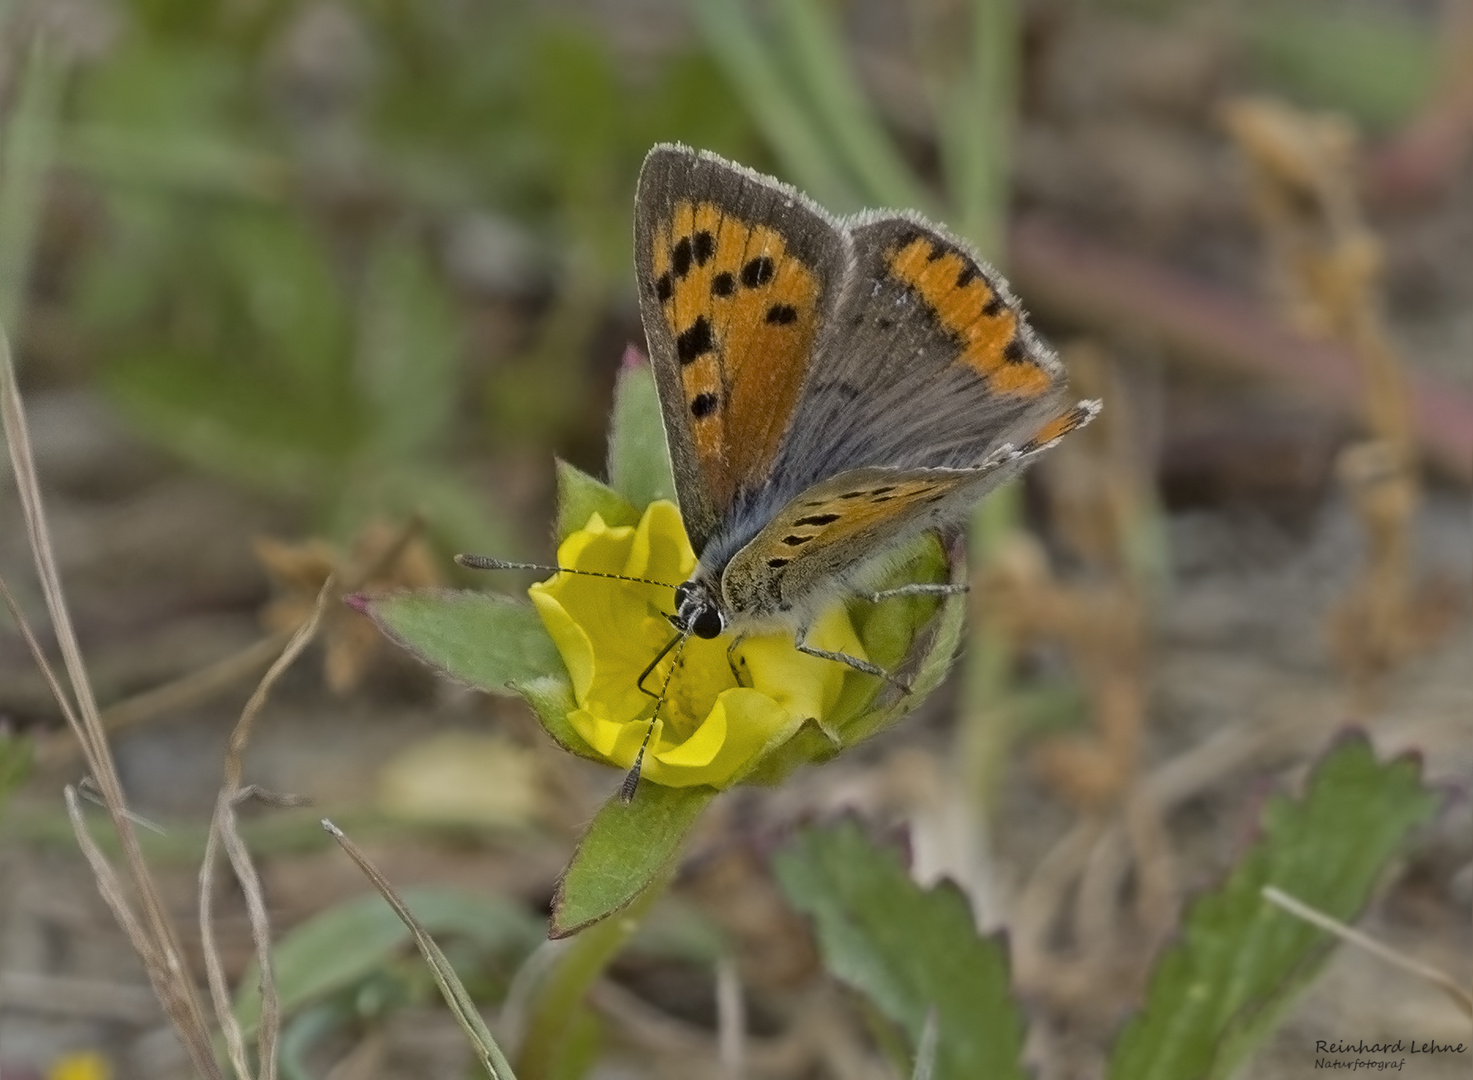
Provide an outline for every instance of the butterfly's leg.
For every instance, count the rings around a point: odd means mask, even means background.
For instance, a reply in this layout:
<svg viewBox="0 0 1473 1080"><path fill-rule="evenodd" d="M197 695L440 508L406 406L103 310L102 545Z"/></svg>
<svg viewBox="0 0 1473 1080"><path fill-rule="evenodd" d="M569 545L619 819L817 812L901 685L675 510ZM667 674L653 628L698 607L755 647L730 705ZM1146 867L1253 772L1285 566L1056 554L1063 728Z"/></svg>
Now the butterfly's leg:
<svg viewBox="0 0 1473 1080"><path fill-rule="evenodd" d="M869 662L844 653L824 650L808 645L806 641L807 627L802 627L795 636L795 648L805 654L841 663L864 673L883 678L907 693L911 692L908 681L900 678Z"/></svg>
<svg viewBox="0 0 1473 1080"><path fill-rule="evenodd" d="M739 665L739 658L741 665L745 665L745 659L737 657L735 651L745 640L745 635L738 635L733 638L726 652L728 663L735 679L739 686L747 687L748 683L744 680Z"/></svg>
<svg viewBox="0 0 1473 1080"><path fill-rule="evenodd" d="M931 595L951 595L969 592L970 586L966 583L919 583L919 582L864 595L864 599L877 603L883 600L898 596Z"/></svg>

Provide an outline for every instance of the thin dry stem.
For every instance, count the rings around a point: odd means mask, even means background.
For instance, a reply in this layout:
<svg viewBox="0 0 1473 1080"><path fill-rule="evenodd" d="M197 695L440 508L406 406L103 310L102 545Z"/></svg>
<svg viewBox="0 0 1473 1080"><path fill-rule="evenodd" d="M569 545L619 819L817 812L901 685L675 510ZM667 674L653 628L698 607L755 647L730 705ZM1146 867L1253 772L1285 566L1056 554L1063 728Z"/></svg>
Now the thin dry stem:
<svg viewBox="0 0 1473 1080"><path fill-rule="evenodd" d="M1302 902L1274 886L1262 887L1261 893L1266 899L1299 918L1325 930L1390 964L1427 981L1446 993L1463 1014L1473 1020L1473 995L1443 971L1407 957L1360 931Z"/></svg>
<svg viewBox="0 0 1473 1080"><path fill-rule="evenodd" d="M311 616L295 633L261 680L245 706L227 744L223 783L219 791L199 875L199 906L202 950L211 998L231 1061L239 1080L250 1080L243 1033L235 1016L228 985L215 938L213 919L213 884L219 847L223 844L245 899L260 977L261 1009L256 1035L261 1080L273 1080L276 1073L276 1049L280 1025L280 1002L274 979L270 945L270 927L259 876L239 832L236 806L254 790L241 788L245 751L256 719L278 679L298 657L316 633L334 584L329 578L320 591Z"/></svg>
<svg viewBox="0 0 1473 1080"><path fill-rule="evenodd" d="M110 733L143 723L163 714L182 710L208 700L268 663L278 655L290 636L288 631L268 635L238 651L172 681L116 703L102 711L103 723Z"/></svg>
<svg viewBox="0 0 1473 1080"><path fill-rule="evenodd" d="M63 695L56 699L83 748L89 770L107 806L143 916L141 923L133 919L119 888L103 894L122 922L139 952L159 999L198 1074L211 1078L220 1077L200 1002L187 970L178 938L143 856L112 756L65 600L45 515L23 408L18 392L8 341L0 327L0 411L30 546L77 708L74 713ZM85 851L88 846L79 810L72 817ZM95 873L107 863L88 855ZM60 687L53 676L48 679L55 693ZM76 802L74 792L68 798L69 813Z"/></svg>
<svg viewBox="0 0 1473 1080"><path fill-rule="evenodd" d="M745 1076L744 1049L747 1027L740 975L735 964L730 958L722 957L716 965L716 997L718 1028L718 1052L723 1080L741 1080Z"/></svg>

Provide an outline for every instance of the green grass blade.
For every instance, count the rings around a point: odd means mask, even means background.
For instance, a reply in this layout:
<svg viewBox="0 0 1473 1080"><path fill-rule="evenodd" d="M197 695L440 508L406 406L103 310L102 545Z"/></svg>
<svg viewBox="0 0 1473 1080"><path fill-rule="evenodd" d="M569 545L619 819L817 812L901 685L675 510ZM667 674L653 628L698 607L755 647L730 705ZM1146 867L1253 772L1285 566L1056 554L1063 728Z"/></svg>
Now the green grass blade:
<svg viewBox="0 0 1473 1080"><path fill-rule="evenodd" d="M323 819L323 826L366 875L410 931L426 962L430 967L445 1000L477 1053L479 1061L493 1080L516 1080L510 1064L487 1028L470 996L436 943L390 884L352 843L330 821Z"/></svg>
<svg viewBox="0 0 1473 1080"><path fill-rule="evenodd" d="M822 5L806 0L783 0L778 8L797 77L801 79L811 101L817 123L829 133L836 152L860 185L862 201L867 205L919 209L934 215L934 201L905 161L888 133L883 128L845 60L836 21Z"/></svg>
<svg viewBox="0 0 1473 1080"><path fill-rule="evenodd" d="M18 327L37 230L41 219L42 184L52 162L52 151L66 69L56 50L48 46L44 38L38 35L27 52L17 95L0 140L0 161L4 162L3 180L0 184L0 324L14 331Z"/></svg>
<svg viewBox="0 0 1473 1080"><path fill-rule="evenodd" d="M813 117L741 5L724 0L689 0L691 11L705 41L762 132L781 160L791 180L832 210L841 213L859 209L864 201L852 179L840 168L821 124Z"/></svg>

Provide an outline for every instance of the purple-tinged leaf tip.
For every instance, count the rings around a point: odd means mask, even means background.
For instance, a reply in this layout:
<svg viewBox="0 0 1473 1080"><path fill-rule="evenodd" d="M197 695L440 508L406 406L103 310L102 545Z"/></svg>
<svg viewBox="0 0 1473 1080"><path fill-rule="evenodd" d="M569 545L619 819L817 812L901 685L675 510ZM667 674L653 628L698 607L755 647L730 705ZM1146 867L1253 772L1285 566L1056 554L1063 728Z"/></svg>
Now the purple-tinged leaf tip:
<svg viewBox="0 0 1473 1080"><path fill-rule="evenodd" d="M344 603L351 608L361 613L367 614L371 598L361 593L346 594L342 599Z"/></svg>
<svg viewBox="0 0 1473 1080"><path fill-rule="evenodd" d="M648 359L643 350L633 343L628 343L621 359L621 368L625 370L635 369L643 366L648 363Z"/></svg>

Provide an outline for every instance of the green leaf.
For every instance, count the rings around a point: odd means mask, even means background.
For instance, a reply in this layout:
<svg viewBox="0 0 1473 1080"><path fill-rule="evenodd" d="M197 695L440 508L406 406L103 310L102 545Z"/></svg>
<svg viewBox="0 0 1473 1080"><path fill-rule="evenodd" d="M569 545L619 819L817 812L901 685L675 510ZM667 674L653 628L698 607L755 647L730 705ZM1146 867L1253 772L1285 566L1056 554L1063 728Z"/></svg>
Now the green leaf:
<svg viewBox="0 0 1473 1080"><path fill-rule="evenodd" d="M0 731L0 821L3 821L3 813L10 796L29 777L34 755L34 745L32 739L26 736Z"/></svg>
<svg viewBox="0 0 1473 1080"><path fill-rule="evenodd" d="M807 829L773 860L778 881L791 904L813 917L825 966L836 978L864 994L882 1013L905 1030L913 1051L921 1046L929 1014L934 1010L937 1033L932 1075L936 1080L1003 1080L1027 1076L1020 1065L1025 1029L1024 1015L1009 995L1009 967L1005 949L997 940L979 938L967 900L950 881L926 890L914 884L894 854L872 847L854 821L833 827Z"/></svg>
<svg viewBox="0 0 1473 1080"><path fill-rule="evenodd" d="M616 387L609 442L608 467L611 487L636 507L642 508L659 499L675 500L675 491L662 419L652 371L648 364L626 364L620 372Z"/></svg>
<svg viewBox="0 0 1473 1080"><path fill-rule="evenodd" d="M566 672L559 653L532 606L499 594L441 589L427 589L374 596L359 595L350 599L350 604L370 616L387 636L431 666L474 687L496 694L512 692L510 683L524 684Z"/></svg>
<svg viewBox="0 0 1473 1080"><path fill-rule="evenodd" d="M288 1015L315 1001L355 985L402 954L411 939L411 931L377 894L365 895L319 913L280 938L273 948L273 969L283 1013ZM441 889L408 889L403 898L426 929L432 933L464 935L490 951L508 952L519 960L534 949L542 937L539 921L528 912L503 899ZM240 980L234 1014L249 1034L259 1021L259 969L252 963Z"/></svg>
<svg viewBox="0 0 1473 1080"><path fill-rule="evenodd" d="M671 788L644 781L627 805L616 795L607 802L591 823L558 885L553 904L551 937L566 937L625 908L669 869L679 852L685 836L716 791L709 787Z"/></svg>
<svg viewBox="0 0 1473 1080"><path fill-rule="evenodd" d="M374 246L366 271L355 353L357 386L364 395L372 418L370 434L375 450L388 460L402 459L437 448L445 442L454 421L462 345L454 311L445 290L420 249L407 237L395 233Z"/></svg>
<svg viewBox="0 0 1473 1080"><path fill-rule="evenodd" d="M558 460L556 464L558 495L558 509L557 532L559 542L586 526L593 513L598 512L608 526L626 526L638 524L641 512L617 491L566 462Z"/></svg>
<svg viewBox="0 0 1473 1080"><path fill-rule="evenodd" d="M1113 1050L1108 1076L1122 1080L1183 1080L1227 1077L1274 1028L1294 993L1305 986L1327 958L1333 938L1260 897L1268 884L1341 921L1352 921L1409 829L1432 814L1438 800L1419 784L1419 765L1409 757L1379 764L1367 739L1358 735L1342 742L1316 767L1302 801L1275 798L1264 810L1261 837L1223 885L1197 898L1186 914L1181 938L1157 962L1142 1011L1125 1026Z"/></svg>

